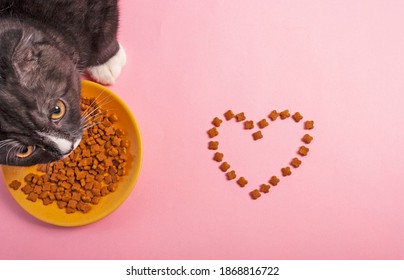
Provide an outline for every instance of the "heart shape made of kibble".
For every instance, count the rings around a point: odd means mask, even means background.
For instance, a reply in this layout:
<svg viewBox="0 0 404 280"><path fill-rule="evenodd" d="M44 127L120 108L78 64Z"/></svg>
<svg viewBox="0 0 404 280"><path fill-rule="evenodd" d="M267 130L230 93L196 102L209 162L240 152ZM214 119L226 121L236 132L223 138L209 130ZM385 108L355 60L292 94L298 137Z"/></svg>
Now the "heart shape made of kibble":
<svg viewBox="0 0 404 280"><path fill-rule="evenodd" d="M248 184L248 180L243 177L237 177L237 174L235 170L229 170L231 165L226 160L225 162L224 154L219 151L219 142L212 139L219 135L218 130L223 121L220 117L215 117L211 123L214 126L207 131L209 138L211 139L208 144L208 149L214 151L213 160L221 164L219 167L222 172L225 172L226 178L230 181L235 180L240 187L244 187ZM262 132L269 124L268 120L274 122L279 118L280 120L284 120L290 117L298 124L304 117L298 112L291 115L287 109L280 112L273 110L267 117L255 123L259 129L252 133L252 138L254 141L258 141L263 138ZM297 156L292 159L288 166L281 168L281 173L283 177L289 176L292 174L291 167L298 168L302 162L299 158L304 157L308 154L309 150L307 146L314 139L310 134L306 133L300 140L305 144L298 148ZM252 199L260 198L262 193L268 193L270 188L279 184L280 180L277 176L273 175L268 181L268 183L263 183L257 188L249 192L249 194ZM248 130L252 130L256 127L254 121L246 119L244 112L234 114L230 109L223 114L225 120L228 121L234 119L238 122L244 122L244 129ZM304 122L303 130L312 130L314 127L314 121L308 120Z"/></svg>

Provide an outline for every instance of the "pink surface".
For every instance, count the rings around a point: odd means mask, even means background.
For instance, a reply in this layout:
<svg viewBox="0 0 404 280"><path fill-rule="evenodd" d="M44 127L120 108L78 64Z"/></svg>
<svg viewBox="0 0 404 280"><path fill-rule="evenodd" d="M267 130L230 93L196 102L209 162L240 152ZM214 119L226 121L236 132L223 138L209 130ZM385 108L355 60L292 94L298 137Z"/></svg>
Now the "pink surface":
<svg viewBox="0 0 404 280"><path fill-rule="evenodd" d="M122 0L120 40L127 52L128 63L113 89L128 103L140 125L144 146L144 158L140 178L130 197L116 212L94 224L78 228L59 228L42 223L29 216L13 201L4 184L0 182L0 258L6 259L404 259L404 137L402 107L404 100L404 3L399 1L276 1L240 0L168 1ZM291 120L279 121L264 130L264 138L256 143L236 122L226 122L220 130L219 140L225 156L240 175L250 180L243 190L234 182L228 182L212 158L213 152L207 149L207 131L213 118L222 115L228 108L236 112L244 111L249 119L258 121L274 109L288 109L316 122L310 152L300 167L267 194L253 202L247 193L276 173L294 157L304 131Z"/></svg>

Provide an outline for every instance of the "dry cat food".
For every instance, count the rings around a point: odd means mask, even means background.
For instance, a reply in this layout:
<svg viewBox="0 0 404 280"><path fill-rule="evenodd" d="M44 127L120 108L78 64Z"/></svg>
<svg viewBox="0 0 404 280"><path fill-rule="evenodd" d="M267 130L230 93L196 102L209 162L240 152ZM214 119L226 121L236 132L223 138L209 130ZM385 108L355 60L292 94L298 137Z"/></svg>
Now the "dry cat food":
<svg viewBox="0 0 404 280"><path fill-rule="evenodd" d="M281 168L282 176L290 176L292 173L290 167L283 167L285 168Z"/></svg>
<svg viewBox="0 0 404 280"><path fill-rule="evenodd" d="M208 148L211 150L217 150L219 145L219 142L217 141L210 141L208 144Z"/></svg>
<svg viewBox="0 0 404 280"><path fill-rule="evenodd" d="M222 122L222 120L220 118L216 117L215 117L212 122L212 124L216 127L220 127L220 126Z"/></svg>
<svg viewBox="0 0 404 280"><path fill-rule="evenodd" d="M254 140L258 140L263 138L262 132L260 130L252 134Z"/></svg>
<svg viewBox="0 0 404 280"><path fill-rule="evenodd" d="M235 116L237 122L244 121L246 118L244 114L244 112L242 112L236 115Z"/></svg>
<svg viewBox="0 0 404 280"><path fill-rule="evenodd" d="M296 112L293 116L292 114L292 118L293 118L295 122L298 122L303 119L303 116L298 112Z"/></svg>
<svg viewBox="0 0 404 280"><path fill-rule="evenodd" d="M280 179L275 176L272 176L269 181L269 182L272 186L276 186L280 181Z"/></svg>
<svg viewBox="0 0 404 280"><path fill-rule="evenodd" d="M248 182L244 177L240 177L237 181L237 184L241 187L243 187L248 184Z"/></svg>
<svg viewBox="0 0 404 280"><path fill-rule="evenodd" d="M29 173L24 178L24 186L20 188L26 195L28 199L34 202L40 199L46 205L56 203L59 208L65 209L66 213L73 213L77 211L84 213L90 211L93 205L97 205L103 197L116 190L121 177L126 175L129 158L128 152L129 142L123 130L114 126L118 119L117 115L99 107L94 98L82 98L82 108L83 114L88 114L93 124L87 124L90 126L86 131L79 146L64 160L45 165L38 165L38 169L42 174ZM18 189L21 183L14 181L10 184L11 188Z"/></svg>
<svg viewBox="0 0 404 280"><path fill-rule="evenodd" d="M224 172L226 172L230 167L230 166L227 162L223 162L220 166L219 168Z"/></svg>
<svg viewBox="0 0 404 280"><path fill-rule="evenodd" d="M235 116L233 112L231 111L233 110L229 110L224 113L225 118L227 121L231 119Z"/></svg>
<svg viewBox="0 0 404 280"><path fill-rule="evenodd" d="M308 130L310 130L314 128L314 121L306 121L304 124L304 128Z"/></svg>
<svg viewBox="0 0 404 280"><path fill-rule="evenodd" d="M260 191L256 189L250 192L250 194L251 198L255 200L256 199L258 199L261 195Z"/></svg>
<svg viewBox="0 0 404 280"><path fill-rule="evenodd" d="M217 151L214 155L213 159L218 162L221 162L223 159L223 155L224 157L223 153L218 152Z"/></svg>
<svg viewBox="0 0 404 280"><path fill-rule="evenodd" d="M211 128L209 131L208 129L208 134L210 138L212 138L218 135L219 134L216 128L217 127L215 127Z"/></svg>
<svg viewBox="0 0 404 280"><path fill-rule="evenodd" d="M270 189L270 185L266 184L261 184L260 187L260 192L264 193L268 193Z"/></svg>
<svg viewBox="0 0 404 280"><path fill-rule="evenodd" d="M18 190L22 184L21 182L17 180L13 180L9 185L9 187L15 190Z"/></svg>
<svg viewBox="0 0 404 280"><path fill-rule="evenodd" d="M236 178L237 176L234 170L231 171L227 173L226 172L226 176L228 180L232 180Z"/></svg>
<svg viewBox="0 0 404 280"><path fill-rule="evenodd" d="M294 167L294 168L298 168L301 164L302 163L301 160L299 160L296 156L295 159L294 157L290 163L290 165Z"/></svg>
<svg viewBox="0 0 404 280"><path fill-rule="evenodd" d="M279 114L276 110L273 110L268 116L268 118L272 120L273 121L274 121L278 118Z"/></svg>
<svg viewBox="0 0 404 280"><path fill-rule="evenodd" d="M285 110L281 112L280 111L279 115L282 120L283 120L290 117L290 115L289 110Z"/></svg>
<svg viewBox="0 0 404 280"><path fill-rule="evenodd" d="M260 120L257 124L260 129L262 129L268 126L269 125L266 119L261 119L263 120Z"/></svg>
<svg viewBox="0 0 404 280"><path fill-rule="evenodd" d="M303 142L307 144L310 144L313 139L313 137L311 135L307 134L305 134L302 139Z"/></svg>
<svg viewBox="0 0 404 280"><path fill-rule="evenodd" d="M247 129L253 129L254 127L254 122L250 120L251 121L245 121L244 124L244 128Z"/></svg>
<svg viewBox="0 0 404 280"><path fill-rule="evenodd" d="M308 154L309 150L310 149L304 146L301 146L298 151L298 155L299 154L302 156L306 156Z"/></svg>
<svg viewBox="0 0 404 280"><path fill-rule="evenodd" d="M281 180L275 175L268 180L268 184L260 184L259 189L255 189L248 193L253 200L260 198L262 193L268 193L271 187L277 186ZM274 110L267 116L269 120L274 121L279 117L282 121L290 117L298 124L304 117L298 112L295 112L292 116L288 109L279 112ZM235 118L237 123L238 122L244 121L243 125L244 129L249 130L253 129L255 125L254 121L250 120L245 121L246 117L243 111L235 115L232 110L228 110L224 114L225 119L228 121ZM230 164L226 161L223 162L224 154L216 151L213 158L216 162L221 162L219 169L226 173L227 180L232 180L237 179L236 171L234 170L227 172L230 168ZM291 167L297 168L303 163L298 157L294 157L289 163L289 165L280 169L280 174L284 177L292 175ZM259 129L259 130L251 134L254 141L263 138L263 132L261 131L269 125L268 121L264 118L256 123ZM222 120L217 117L211 122L215 127L210 129L208 132L209 137L212 138L219 134L216 128L220 126ZM297 154L302 157L306 156L310 150L305 145L298 148ZM249 182L243 177L238 177L236 183L241 187L245 187ZM312 135L306 134L300 140L306 144L310 144L313 139ZM305 121L303 128L306 130L310 130L314 128L314 121ZM219 147L219 141L210 141L208 147L212 150L217 150Z"/></svg>

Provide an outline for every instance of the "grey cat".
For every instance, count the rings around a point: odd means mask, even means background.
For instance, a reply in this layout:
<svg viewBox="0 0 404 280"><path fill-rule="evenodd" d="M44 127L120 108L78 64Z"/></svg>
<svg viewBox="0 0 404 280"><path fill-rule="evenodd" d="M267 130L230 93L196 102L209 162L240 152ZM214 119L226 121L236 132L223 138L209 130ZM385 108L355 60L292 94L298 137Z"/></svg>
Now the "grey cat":
<svg viewBox="0 0 404 280"><path fill-rule="evenodd" d="M105 84L112 84L120 72L126 60L125 52L116 39L118 24L118 5L116 0L0 0L0 164L26 166L41 163L47 163L65 158L79 145L82 136L84 121L81 115L81 90L80 81L81 73L86 72L96 81Z"/></svg>

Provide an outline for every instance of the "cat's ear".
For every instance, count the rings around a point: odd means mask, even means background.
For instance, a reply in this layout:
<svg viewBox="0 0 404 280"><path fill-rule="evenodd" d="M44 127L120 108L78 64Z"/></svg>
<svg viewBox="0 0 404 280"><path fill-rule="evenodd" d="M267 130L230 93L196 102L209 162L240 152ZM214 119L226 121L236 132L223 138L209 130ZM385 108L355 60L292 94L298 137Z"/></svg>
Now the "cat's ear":
<svg viewBox="0 0 404 280"><path fill-rule="evenodd" d="M13 29L4 32L0 34L0 79L5 80L9 74L13 72L12 58L20 41L22 37L22 30Z"/></svg>
<svg viewBox="0 0 404 280"><path fill-rule="evenodd" d="M38 74L39 66L38 60L40 56L40 52L34 45L32 39L32 35L25 36L21 30L16 29L14 30L10 30L0 34L0 78L7 79L7 77L11 77L17 79L21 85L31 86L37 83L41 76Z"/></svg>

